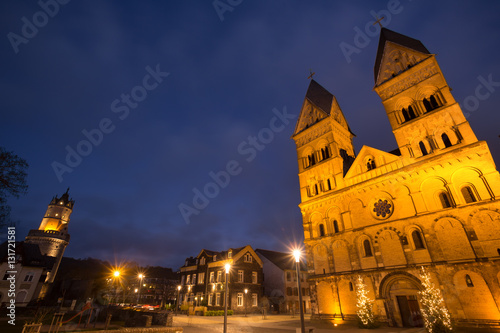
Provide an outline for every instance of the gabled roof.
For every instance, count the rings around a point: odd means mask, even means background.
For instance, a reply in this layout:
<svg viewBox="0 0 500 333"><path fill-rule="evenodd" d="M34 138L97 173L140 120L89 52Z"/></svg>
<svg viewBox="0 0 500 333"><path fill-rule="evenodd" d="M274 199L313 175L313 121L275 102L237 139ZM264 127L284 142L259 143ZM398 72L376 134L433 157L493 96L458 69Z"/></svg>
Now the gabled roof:
<svg viewBox="0 0 500 333"><path fill-rule="evenodd" d="M373 156L375 159L379 156L383 156L384 161L384 165L391 163L400 159L400 155L396 155L396 151L389 153L380 150L375 148L364 145L361 149L348 171L344 177L345 179L353 177L358 174L357 167L359 165L361 170L364 170L360 173L366 172L366 166L364 162L365 157L369 156ZM377 169L383 165L376 165Z"/></svg>
<svg viewBox="0 0 500 333"><path fill-rule="evenodd" d="M380 33L380 37L374 69L374 78L376 83L383 55L386 42L392 42L399 45L403 46L425 54L431 54L422 43L421 41L412 38L398 33L388 29L382 28Z"/></svg>
<svg viewBox="0 0 500 333"><path fill-rule="evenodd" d="M256 253L266 258L275 265L282 270L288 270L295 269L295 263L293 258L291 254L261 249L256 249ZM301 271L306 271L307 269L304 261L301 261L300 266Z"/></svg>

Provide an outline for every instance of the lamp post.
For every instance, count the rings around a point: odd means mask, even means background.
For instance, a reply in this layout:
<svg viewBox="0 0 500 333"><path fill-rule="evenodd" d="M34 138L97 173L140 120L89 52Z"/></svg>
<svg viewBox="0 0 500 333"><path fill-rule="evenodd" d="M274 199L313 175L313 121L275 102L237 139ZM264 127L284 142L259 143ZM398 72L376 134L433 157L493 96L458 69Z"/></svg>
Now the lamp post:
<svg viewBox="0 0 500 333"><path fill-rule="evenodd" d="M140 304L141 292L142 285L142 281L144 277L144 276L141 272L138 276L138 277L140 281L139 290L138 294L137 303Z"/></svg>
<svg viewBox="0 0 500 333"><path fill-rule="evenodd" d="M115 303L117 302L118 298L118 282L117 282L120 276L120 271L116 270L113 273L114 280L115 284Z"/></svg>
<svg viewBox="0 0 500 333"><path fill-rule="evenodd" d="M247 317L247 296L248 290L246 287L244 290L245 296L244 300L245 308L245 317Z"/></svg>
<svg viewBox="0 0 500 333"><path fill-rule="evenodd" d="M178 312L179 308L179 303L180 295L181 285L178 285L177 288L178 292L177 297L176 314Z"/></svg>
<svg viewBox="0 0 500 333"><path fill-rule="evenodd" d="M301 254L300 250L295 250L294 249L293 254L295 258L296 265L297 279L298 288L299 302L299 308L301 324L301 333L305 333L304 316L303 312L302 297L300 279L300 260Z"/></svg>
<svg viewBox="0 0 500 333"><path fill-rule="evenodd" d="M227 317L228 297L228 281L229 277L230 265L229 263L226 263L225 266L226 279L225 280L225 297L224 320L224 328L223 332L226 333L227 333Z"/></svg>

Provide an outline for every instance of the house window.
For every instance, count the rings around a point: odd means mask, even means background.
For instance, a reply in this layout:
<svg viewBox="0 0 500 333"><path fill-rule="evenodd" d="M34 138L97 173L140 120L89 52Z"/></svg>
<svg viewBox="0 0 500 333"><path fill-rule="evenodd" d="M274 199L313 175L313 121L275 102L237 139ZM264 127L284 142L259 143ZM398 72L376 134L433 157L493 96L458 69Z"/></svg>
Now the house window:
<svg viewBox="0 0 500 333"><path fill-rule="evenodd" d="M205 273L203 272L204 273L199 273L198 282L198 284L204 284L204 277Z"/></svg>
<svg viewBox="0 0 500 333"><path fill-rule="evenodd" d="M289 283L292 279L291 274L291 272L287 271L286 274L286 278L288 282L289 280Z"/></svg>
<svg viewBox="0 0 500 333"><path fill-rule="evenodd" d="M419 147L422 153L422 156L426 156L428 153L424 143L421 140L419 143Z"/></svg>
<svg viewBox="0 0 500 333"><path fill-rule="evenodd" d="M237 306L243 306L243 293L238 293L237 296Z"/></svg>
<svg viewBox="0 0 500 333"><path fill-rule="evenodd" d="M238 282L243 283L244 281L244 271L242 270L238 270Z"/></svg>
<svg viewBox="0 0 500 333"><path fill-rule="evenodd" d="M465 279L467 287L474 287L474 285L470 276L467 274L466 276L465 274Z"/></svg>
<svg viewBox="0 0 500 333"><path fill-rule="evenodd" d="M452 146L451 141L450 142L449 138L446 133L443 133L441 136L443 143L445 147L446 148Z"/></svg>
<svg viewBox="0 0 500 333"><path fill-rule="evenodd" d="M217 281L218 283L221 282L222 272L223 271L218 271L217 274Z"/></svg>
<svg viewBox="0 0 500 333"><path fill-rule="evenodd" d="M439 195L439 197L441 204L443 208L447 208L451 207L450 199L449 198L447 194L448 193L442 192Z"/></svg>
<svg viewBox="0 0 500 333"><path fill-rule="evenodd" d="M186 282L187 285L191 284L191 276L189 275L187 275Z"/></svg>
<svg viewBox="0 0 500 333"><path fill-rule="evenodd" d="M257 294L253 293L255 294L252 294L252 306L256 306L255 307L258 305L258 301Z"/></svg>
<svg viewBox="0 0 500 333"><path fill-rule="evenodd" d="M196 274L193 274L192 280L192 284L196 284L196 280L197 276Z"/></svg>
<svg viewBox="0 0 500 333"><path fill-rule="evenodd" d="M253 257L248 253L246 254L245 254L244 258L244 262L252 263L251 262L253 261Z"/></svg>
<svg viewBox="0 0 500 333"><path fill-rule="evenodd" d="M216 296L216 306L220 306L221 304L221 297L220 293L217 293Z"/></svg>
<svg viewBox="0 0 500 333"><path fill-rule="evenodd" d="M34 277L34 273L32 272L30 272L25 276L24 281L25 282L32 282Z"/></svg>
<svg viewBox="0 0 500 333"><path fill-rule="evenodd" d="M466 203L470 203L475 202L477 201L471 188L472 187L466 186L461 189L461 192L464 198Z"/></svg>
<svg viewBox="0 0 500 333"><path fill-rule="evenodd" d="M337 233L339 232L339 229L337 220L334 220L333 222L334 232Z"/></svg>
<svg viewBox="0 0 500 333"><path fill-rule="evenodd" d="M363 242L364 256L367 257L371 257L373 256L371 247L370 242L368 239L365 239Z"/></svg>
<svg viewBox="0 0 500 333"><path fill-rule="evenodd" d="M213 258L214 263L217 259L217 255L214 255Z"/></svg>
<svg viewBox="0 0 500 333"><path fill-rule="evenodd" d="M206 264L206 260L205 257L202 257L200 260L200 265L205 265Z"/></svg>
<svg viewBox="0 0 500 333"><path fill-rule="evenodd" d="M320 223L319 228L320 237L325 236L325 231L324 226L325 225L321 224Z"/></svg>
<svg viewBox="0 0 500 333"><path fill-rule="evenodd" d="M416 249L425 249L421 234L420 233L418 230L414 230L412 233L412 237L415 248Z"/></svg>
<svg viewBox="0 0 500 333"><path fill-rule="evenodd" d="M213 300L213 293L210 293L208 297L208 303L207 301L208 306L212 306Z"/></svg>
<svg viewBox="0 0 500 333"><path fill-rule="evenodd" d="M213 271L211 272L210 273L209 283L214 283L214 272Z"/></svg>
<svg viewBox="0 0 500 333"><path fill-rule="evenodd" d="M253 271L255 272L252 272L252 282L253 284L257 284L257 272Z"/></svg>
<svg viewBox="0 0 500 333"><path fill-rule="evenodd" d="M287 296L292 296L292 288L291 287L287 287L286 290Z"/></svg>
<svg viewBox="0 0 500 333"><path fill-rule="evenodd" d="M228 258L232 258L232 251L229 251L228 254Z"/></svg>

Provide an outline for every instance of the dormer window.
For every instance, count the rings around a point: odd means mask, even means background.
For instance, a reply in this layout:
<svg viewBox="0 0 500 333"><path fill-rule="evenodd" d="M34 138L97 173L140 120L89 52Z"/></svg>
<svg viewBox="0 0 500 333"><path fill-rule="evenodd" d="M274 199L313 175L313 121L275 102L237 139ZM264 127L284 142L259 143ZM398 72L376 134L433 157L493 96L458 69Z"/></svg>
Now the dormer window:
<svg viewBox="0 0 500 333"><path fill-rule="evenodd" d="M253 258L251 254L250 253L246 253L248 254L245 254L244 258L244 262L246 262L251 263L253 260Z"/></svg>
<svg viewBox="0 0 500 333"><path fill-rule="evenodd" d="M231 249L228 253L228 258L232 258L232 251Z"/></svg>
<svg viewBox="0 0 500 333"><path fill-rule="evenodd" d="M217 255L214 255L213 258L214 263L217 259Z"/></svg>

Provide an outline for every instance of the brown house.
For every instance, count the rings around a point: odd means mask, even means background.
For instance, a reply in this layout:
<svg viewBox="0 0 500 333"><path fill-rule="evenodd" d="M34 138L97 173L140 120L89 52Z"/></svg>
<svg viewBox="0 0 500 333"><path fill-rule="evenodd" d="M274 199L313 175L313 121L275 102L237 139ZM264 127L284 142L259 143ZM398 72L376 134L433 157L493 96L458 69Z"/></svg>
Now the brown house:
<svg viewBox="0 0 500 333"><path fill-rule="evenodd" d="M225 265L229 263L230 269L228 274L228 308L236 313L255 312L263 305L262 299L263 267L263 262L250 246L246 246L219 252L203 249L195 258L191 257L186 259L185 265L180 268L181 282L179 293L179 306L187 304L191 307L198 306L206 306L208 310L224 310L224 305L226 276Z"/></svg>

